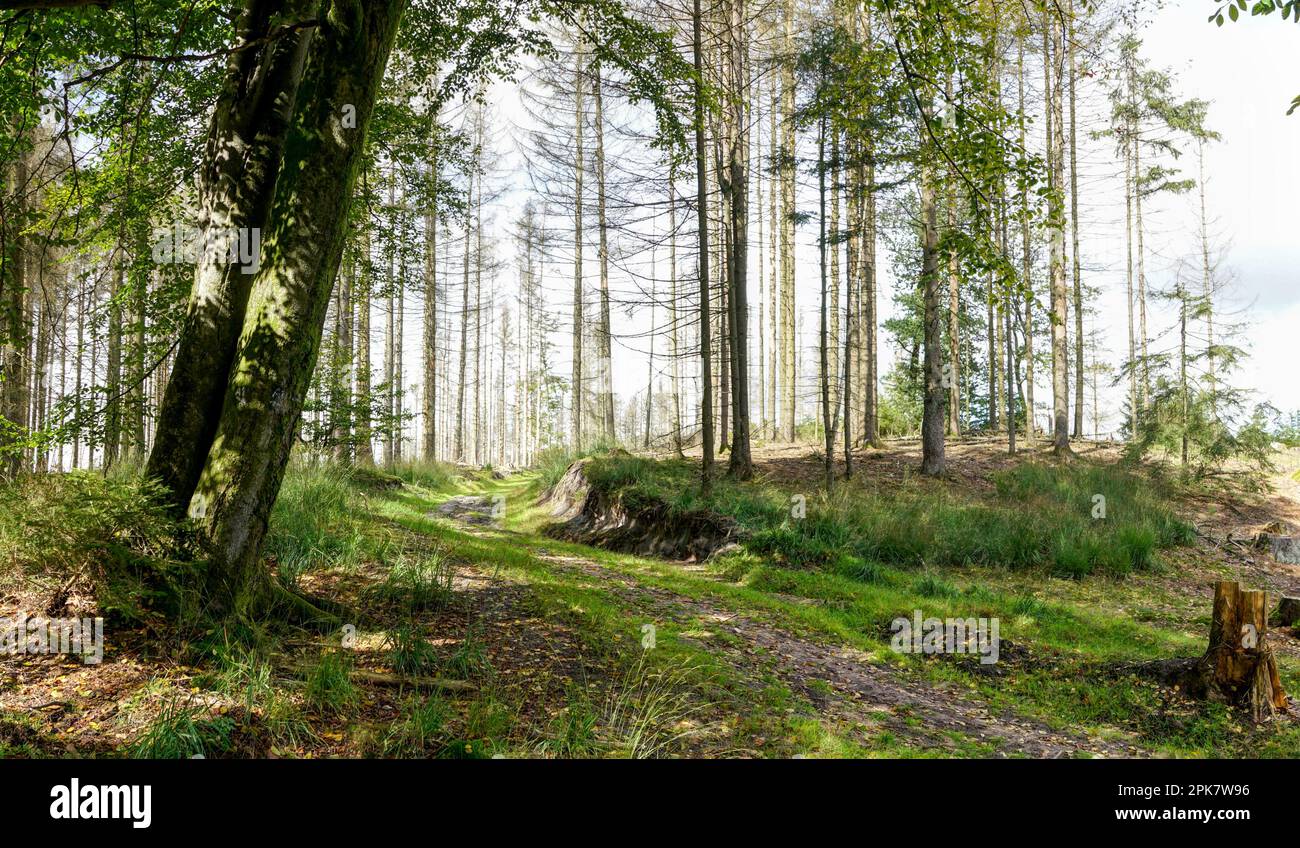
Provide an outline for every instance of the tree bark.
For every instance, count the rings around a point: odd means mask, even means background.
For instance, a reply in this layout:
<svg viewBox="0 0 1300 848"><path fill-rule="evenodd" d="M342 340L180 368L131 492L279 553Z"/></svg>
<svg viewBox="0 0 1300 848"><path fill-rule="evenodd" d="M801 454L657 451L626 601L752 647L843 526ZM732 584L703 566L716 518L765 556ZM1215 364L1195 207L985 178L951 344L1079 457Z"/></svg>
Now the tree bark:
<svg viewBox="0 0 1300 848"><path fill-rule="evenodd" d="M748 93L745 43L746 17L744 0L729 0L728 49L730 85L730 110L726 191L729 201L730 245L728 267L732 434L729 473L733 479L749 480L753 473L750 444L748 357L748 299L748 115L744 104Z"/></svg>
<svg viewBox="0 0 1300 848"><path fill-rule="evenodd" d="M584 144L584 130L585 120L583 90L582 48L580 43L575 53L575 163L573 329L571 376L571 447L576 453L583 449L583 363L582 348L585 329L583 311L584 288L583 283L583 186L585 153Z"/></svg>
<svg viewBox="0 0 1300 848"><path fill-rule="evenodd" d="M601 418L602 439L613 445L615 438L615 418L612 373L612 333L610 307L608 234L605 150L604 146L603 85L600 64L595 63L593 75L593 85L595 145L595 172L597 187L598 251L600 281L600 312L597 336L597 355L600 359L598 407Z"/></svg>
<svg viewBox="0 0 1300 848"><path fill-rule="evenodd" d="M342 255L349 209L375 99L405 3L401 0L363 2L335 0L310 43L295 111L285 148L286 159L268 215L269 231L260 268L254 282L225 399L212 448L208 453L188 514L206 531L210 546L208 597L216 612L253 615L285 599L264 591L259 555L268 520L290 454L319 345L327 304ZM354 128L343 122L346 115L355 115Z"/></svg>
<svg viewBox="0 0 1300 848"><path fill-rule="evenodd" d="M308 0L249 0L238 26L237 47L228 60L225 79L211 122L200 176L199 221L204 244L240 232L263 231L267 226L295 106L312 29L267 41L266 35L280 26L305 20L312 5ZM146 470L170 491L173 512L184 513L195 491L222 412L254 274L229 260L222 251L206 251L200 256L166 391L161 405L154 446Z"/></svg>
<svg viewBox="0 0 1300 848"><path fill-rule="evenodd" d="M1046 98L1049 177L1049 206L1051 339L1053 400L1053 450L1058 457L1067 458L1072 455L1069 440L1069 378L1067 326L1068 314L1065 262L1064 189L1063 169L1064 165L1062 114L1062 58L1061 31L1054 14L1045 11L1043 20L1044 70Z"/></svg>
<svg viewBox="0 0 1300 848"><path fill-rule="evenodd" d="M358 269L354 291L357 327L356 350L356 398L357 410L355 426L355 462L364 469L374 466L371 420L372 397L371 338L371 298L373 275L373 264L371 259L370 223L367 209L366 217L360 222ZM363 196L369 197L368 190L363 190ZM363 183L368 182L363 174Z"/></svg>
<svg viewBox="0 0 1300 848"><path fill-rule="evenodd" d="M781 214L780 225L781 271L781 340L783 407L783 435L786 442L794 442L796 434L797 386L796 280L795 265L795 125L794 26L795 0L786 0L783 10L783 22L781 72L782 105L781 138Z"/></svg>
<svg viewBox="0 0 1300 848"><path fill-rule="evenodd" d="M0 418L15 430L11 442L16 442L28 426L28 388L27 373L30 325L27 309L27 239L19 235L25 225L29 171L25 154L20 155L7 182L0 231L0 329ZM0 431L0 448L6 448L0 455L0 474L12 478L24 468L23 453L15 444L4 444L11 439L8 433Z"/></svg>
<svg viewBox="0 0 1300 848"><path fill-rule="evenodd" d="M1239 583L1231 581L1216 582L1208 650L1193 670L1188 681L1192 693L1216 702L1226 703L1246 709L1254 720L1260 721L1289 709L1288 699L1282 686L1275 657L1266 642L1268 604L1266 591L1243 591Z"/></svg>
<svg viewBox="0 0 1300 848"><path fill-rule="evenodd" d="M434 462L437 457L437 347L438 341L437 234L440 167L438 156L438 142L435 129L435 134L430 155L430 197L425 216L425 246L423 336L424 385L422 451L425 462Z"/></svg>
<svg viewBox="0 0 1300 848"><path fill-rule="evenodd" d="M921 284L923 288L925 384L922 427L922 473L929 476L941 476L945 468L944 421L945 390L943 383L943 358L942 319L939 303L940 276L937 219L937 193L933 166L927 163L922 165L920 196L921 200L922 254Z"/></svg>
<svg viewBox="0 0 1300 848"><path fill-rule="evenodd" d="M1070 125L1069 150L1070 159L1071 201L1071 219L1074 327L1075 331L1075 400L1073 431L1075 438L1081 438L1084 434L1084 367L1083 294L1080 249L1078 155L1077 134L1077 89L1078 67L1076 51L1075 6L1074 0L1069 1L1066 19L1066 40L1069 63L1069 86L1068 90Z"/></svg>
<svg viewBox="0 0 1300 848"><path fill-rule="evenodd" d="M1022 272L1021 291L1023 310L1023 321L1025 376L1025 445L1031 449L1036 437L1034 387L1034 324L1033 317L1034 303L1030 225L1030 211L1027 186L1022 184L1020 194L1020 213L1022 252ZM1019 140L1021 149L1026 149L1025 111L1026 107L1025 88L1025 37L1017 38L1018 56L1017 70L1019 113Z"/></svg>
<svg viewBox="0 0 1300 848"><path fill-rule="evenodd" d="M702 395L700 403L702 452L701 467L701 490L706 495L710 492L714 448L710 324L709 234L706 153L704 135L703 44L701 0L694 0L692 20L693 34L693 60L696 73L693 92L696 187L696 204L698 239L699 330L700 338Z"/></svg>

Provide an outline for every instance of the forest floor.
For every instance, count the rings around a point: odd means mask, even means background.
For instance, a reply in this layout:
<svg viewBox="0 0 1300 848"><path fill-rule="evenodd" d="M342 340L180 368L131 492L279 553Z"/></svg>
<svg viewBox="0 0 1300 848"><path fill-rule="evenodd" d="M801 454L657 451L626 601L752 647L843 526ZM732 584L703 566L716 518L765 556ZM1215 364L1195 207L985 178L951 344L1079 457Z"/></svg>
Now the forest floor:
<svg viewBox="0 0 1300 848"><path fill-rule="evenodd" d="M308 593L342 604L352 621L331 634L182 632L151 619L108 627L102 664L59 655L0 656L0 756L462 757L502 756L997 757L1300 756L1300 724L1287 716L1257 727L1226 707L1189 702L1148 673L1149 664L1204 651L1213 580L1230 579L1277 593L1300 594L1300 568L1274 562L1249 541L1273 521L1300 525L1300 457L1282 455L1272 493L1256 497L1181 495L1173 507L1197 527L1192 542L1161 551L1159 567L1130 574L1064 578L1036 571L939 564L919 570L887 568L872 581L734 556L683 562L619 553L552 537L552 512L540 499L546 475L468 470L397 479L352 478L324 469L295 469L276 511L270 548L278 567ZM995 441L967 440L949 445L949 477L941 481L918 480L919 445L903 441L855 455L857 492L926 496L938 487L964 504L997 500L996 475L1032 457L1007 458ZM944 616L973 605L1003 618L1001 660L985 666L972 657L898 655L889 649L888 621L917 608ZM758 446L754 487L783 496L816 490L822 464L809 446ZM1300 639L1279 630L1270 634L1288 691L1300 691ZM42 599L17 587L0 598L0 617L43 608ZM1102 466L1115 462L1113 446L1084 443L1079 452Z"/></svg>

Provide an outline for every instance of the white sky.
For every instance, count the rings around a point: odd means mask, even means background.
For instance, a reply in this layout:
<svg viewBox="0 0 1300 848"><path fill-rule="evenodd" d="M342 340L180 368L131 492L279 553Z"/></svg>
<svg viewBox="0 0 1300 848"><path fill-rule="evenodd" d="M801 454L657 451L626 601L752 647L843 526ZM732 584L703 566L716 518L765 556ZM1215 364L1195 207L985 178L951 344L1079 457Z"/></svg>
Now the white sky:
<svg viewBox="0 0 1300 848"><path fill-rule="evenodd" d="M1156 65L1172 68L1182 93L1212 101L1210 122L1225 138L1207 154L1210 215L1219 219L1218 229L1231 240L1226 262L1236 273L1233 301L1250 311L1241 318L1250 324L1244 336L1253 355L1242 370L1241 381L1283 410L1300 409L1300 242L1295 231L1300 200L1300 111L1288 118L1285 111L1300 89L1297 59L1300 55L1300 26L1275 17L1250 19L1220 28L1206 22L1210 3L1199 0L1182 0L1159 13L1148 30L1146 53ZM1194 248L1186 232L1174 232L1168 240L1171 257ZM1169 222L1189 232L1195 224L1189 209L1171 208ZM1173 205L1188 207L1192 198Z"/></svg>

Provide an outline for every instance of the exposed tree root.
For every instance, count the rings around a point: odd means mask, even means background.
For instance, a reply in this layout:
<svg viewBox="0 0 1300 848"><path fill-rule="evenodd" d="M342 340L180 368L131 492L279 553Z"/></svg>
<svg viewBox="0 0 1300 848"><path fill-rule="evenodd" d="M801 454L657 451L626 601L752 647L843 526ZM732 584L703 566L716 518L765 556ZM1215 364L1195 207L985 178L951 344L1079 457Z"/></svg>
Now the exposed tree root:
<svg viewBox="0 0 1300 848"><path fill-rule="evenodd" d="M548 528L547 535L618 551L674 559L703 560L737 541L740 531L735 522L726 517L704 510L679 510L662 501L637 493L635 499L620 491L606 491L592 485L586 474L587 459L574 463L556 485L543 495L543 501L552 507L552 515L565 520Z"/></svg>

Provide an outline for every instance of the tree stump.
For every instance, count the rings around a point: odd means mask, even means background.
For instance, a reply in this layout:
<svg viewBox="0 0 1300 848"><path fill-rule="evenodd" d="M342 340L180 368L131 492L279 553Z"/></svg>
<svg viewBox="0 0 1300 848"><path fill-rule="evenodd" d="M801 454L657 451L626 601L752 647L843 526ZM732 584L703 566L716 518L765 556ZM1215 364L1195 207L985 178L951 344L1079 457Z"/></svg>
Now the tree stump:
<svg viewBox="0 0 1300 848"><path fill-rule="evenodd" d="M1281 626L1292 626L1300 623L1300 598L1294 597L1283 596L1279 604L1278 613L1278 619Z"/></svg>
<svg viewBox="0 0 1300 848"><path fill-rule="evenodd" d="M1267 593L1263 591L1245 591L1234 581L1216 582L1209 647L1192 672L1191 690L1212 701L1231 704L1246 709L1257 722L1288 710L1288 699L1282 687L1274 655L1265 642L1268 608Z"/></svg>

